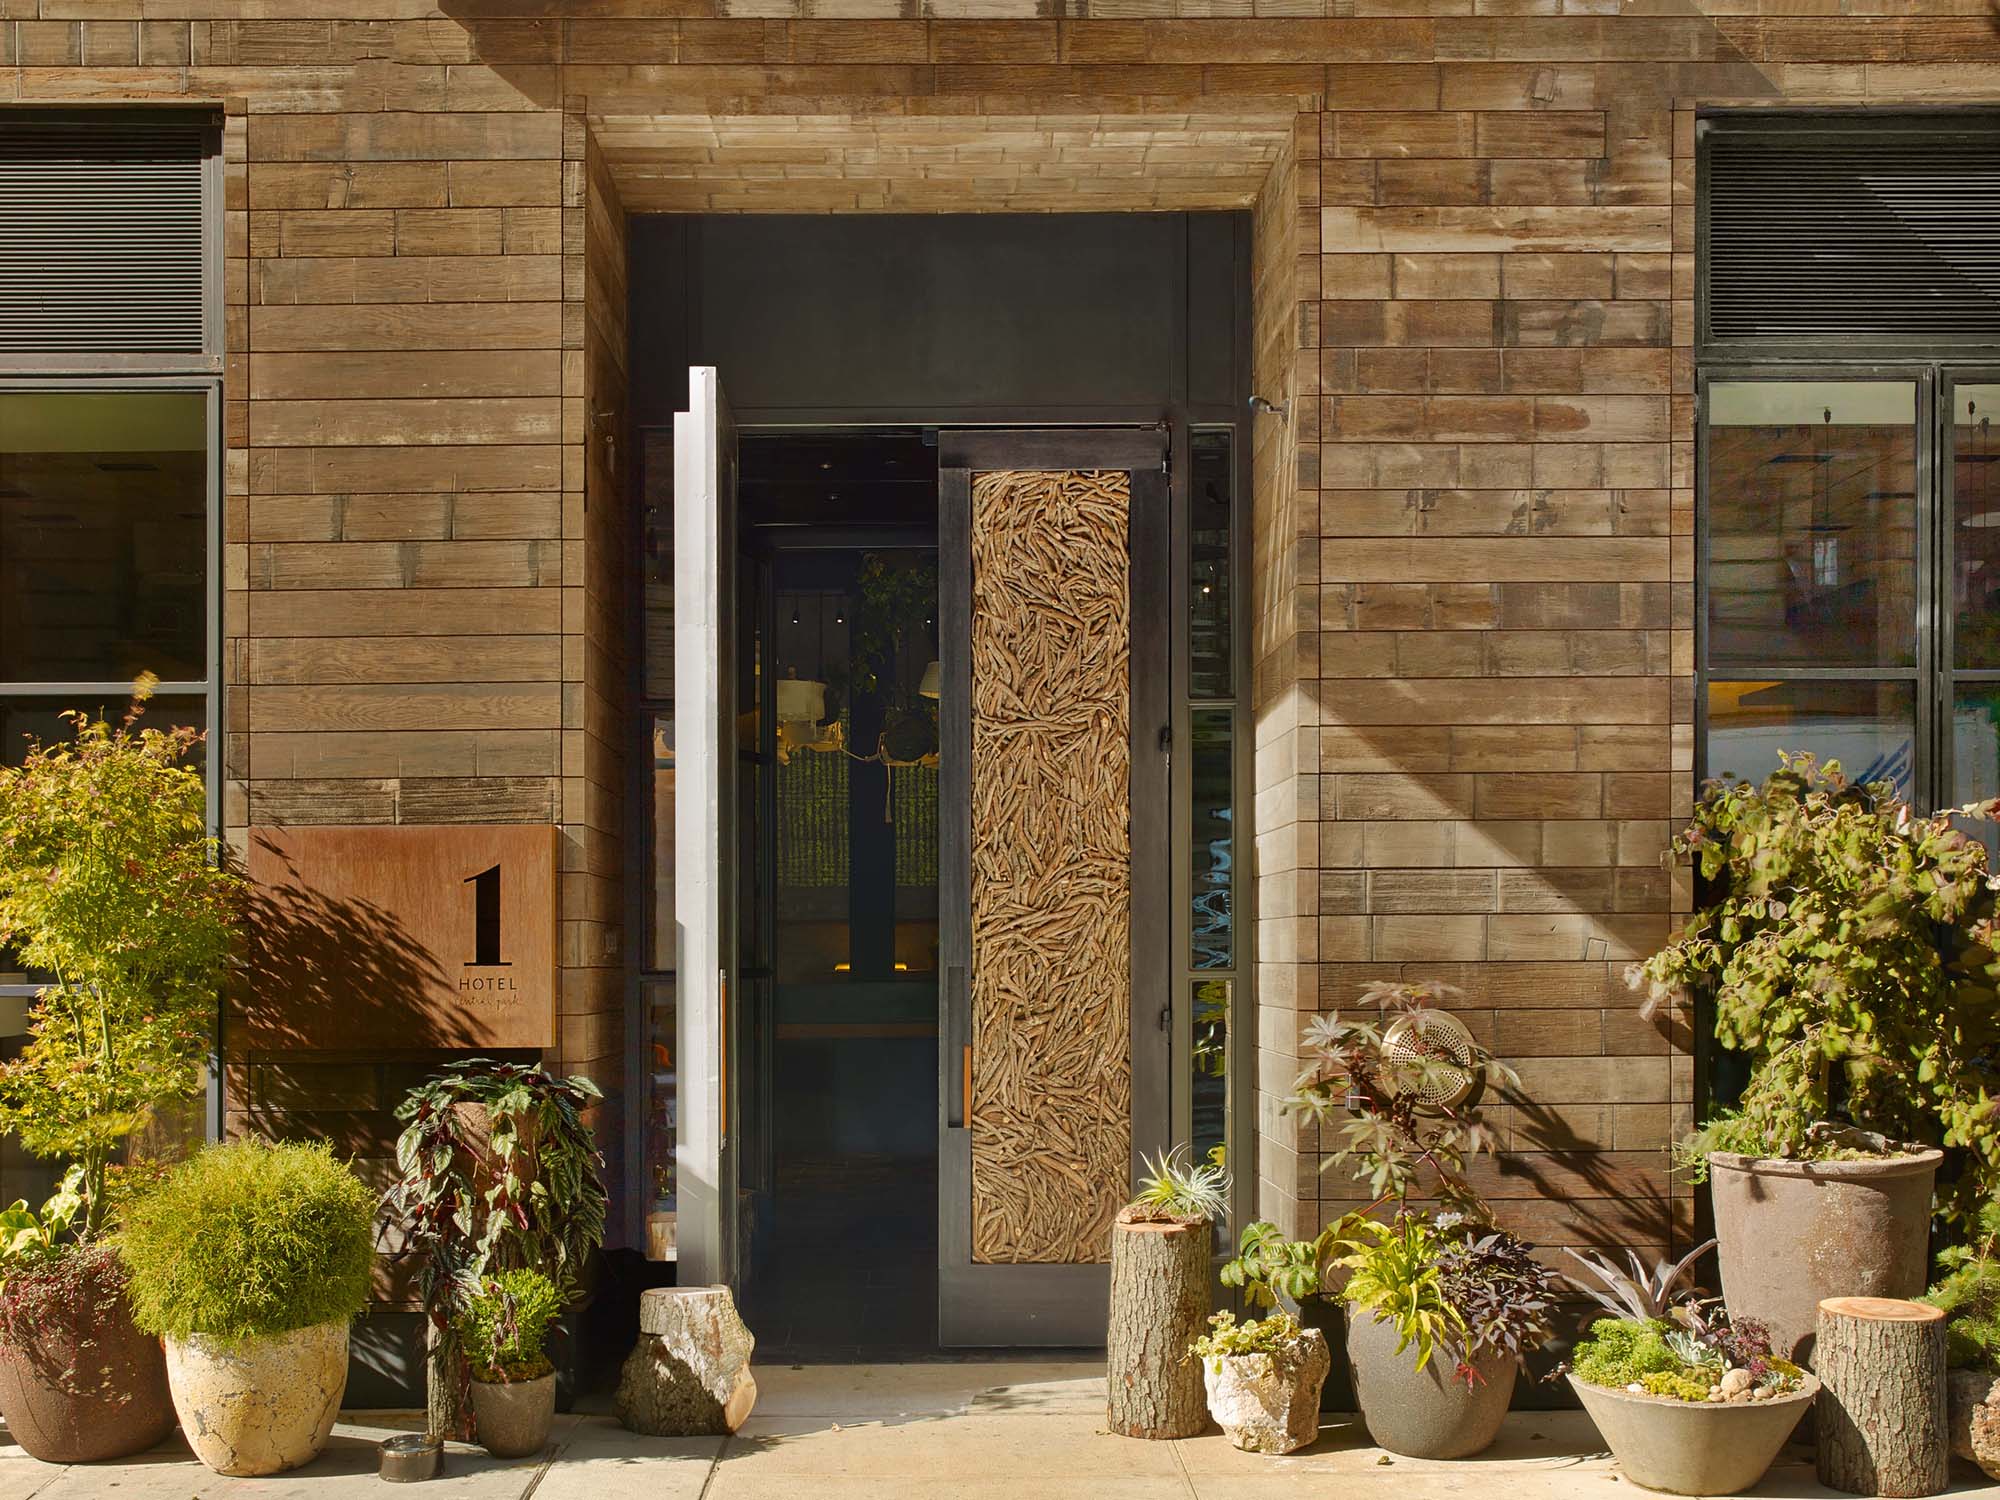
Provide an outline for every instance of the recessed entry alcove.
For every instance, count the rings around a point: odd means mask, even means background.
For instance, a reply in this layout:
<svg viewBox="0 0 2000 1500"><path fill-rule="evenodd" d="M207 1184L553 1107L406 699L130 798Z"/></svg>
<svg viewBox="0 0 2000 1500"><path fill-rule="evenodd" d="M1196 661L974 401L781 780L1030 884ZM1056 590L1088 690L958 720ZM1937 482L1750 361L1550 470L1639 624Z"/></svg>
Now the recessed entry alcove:
<svg viewBox="0 0 2000 1500"><path fill-rule="evenodd" d="M1259 366L1259 304L1291 273L1287 236L1259 238L1251 207L1288 154L1290 109L1261 119L593 119L626 211L637 705L646 747L632 804L647 815L633 887L643 927L632 1040L650 1075L630 1125L653 1253L678 1255L680 1277L735 1283L762 1346L800 1356L1100 1342L1107 1228L1139 1154L1187 1140L1250 1150L1244 1077L1252 973L1232 829L1249 814L1244 600L1253 488L1277 456L1246 405L1253 388L1282 401L1292 373ZM690 572L692 486L702 488L699 535L715 576ZM716 811L691 838L686 806L698 792ZM689 630L708 630L715 650L690 656ZM716 603L700 616L688 582Z"/></svg>

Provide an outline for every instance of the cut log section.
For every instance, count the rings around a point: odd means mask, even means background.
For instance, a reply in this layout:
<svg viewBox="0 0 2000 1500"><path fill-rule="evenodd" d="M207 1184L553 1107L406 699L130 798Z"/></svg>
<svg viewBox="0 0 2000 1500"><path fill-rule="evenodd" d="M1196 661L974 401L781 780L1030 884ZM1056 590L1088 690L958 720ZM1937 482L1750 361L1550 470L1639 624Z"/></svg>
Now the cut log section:
<svg viewBox="0 0 2000 1500"><path fill-rule="evenodd" d="M1184 1438L1205 1431L1208 1419L1200 1361L1187 1356L1190 1343L1204 1331L1209 1309L1207 1291L1212 1230L1208 1222L1117 1222L1112 1229L1111 1286L1107 1341L1107 1414L1110 1431L1126 1436L1151 1439Z"/></svg>
<svg viewBox="0 0 2000 1500"><path fill-rule="evenodd" d="M1913 1301L1846 1296L1819 1302L1815 1365L1823 1385L1815 1402L1818 1477L1825 1485L1851 1493L1901 1499L1939 1494L1948 1484L1948 1465L1944 1315L1940 1309Z"/></svg>

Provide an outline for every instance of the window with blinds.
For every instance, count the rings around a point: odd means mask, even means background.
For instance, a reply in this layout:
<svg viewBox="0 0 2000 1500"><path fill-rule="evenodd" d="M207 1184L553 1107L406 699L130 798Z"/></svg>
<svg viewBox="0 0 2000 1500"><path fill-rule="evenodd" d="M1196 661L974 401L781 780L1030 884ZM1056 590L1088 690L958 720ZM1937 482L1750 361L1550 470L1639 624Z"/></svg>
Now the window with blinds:
<svg viewBox="0 0 2000 1500"><path fill-rule="evenodd" d="M1790 115L1748 112L1701 121L1699 214L1702 340L1707 345L1744 349L1837 344L1885 346L2000 344L2000 114L1938 111L1930 114Z"/></svg>
<svg viewBox="0 0 2000 1500"><path fill-rule="evenodd" d="M218 151L218 121L202 112L103 111L49 116L0 116L0 358L7 354L201 354L209 351L208 279L215 274L207 248L210 163Z"/></svg>

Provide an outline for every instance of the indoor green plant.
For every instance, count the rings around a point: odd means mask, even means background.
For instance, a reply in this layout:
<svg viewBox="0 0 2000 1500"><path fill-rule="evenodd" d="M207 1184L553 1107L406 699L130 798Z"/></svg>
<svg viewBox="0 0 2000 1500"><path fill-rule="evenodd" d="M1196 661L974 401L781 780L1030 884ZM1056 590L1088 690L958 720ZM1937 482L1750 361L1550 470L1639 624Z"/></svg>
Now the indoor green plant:
<svg viewBox="0 0 2000 1500"><path fill-rule="evenodd" d="M1200 1362L1209 1412L1235 1446L1250 1452L1292 1453L1317 1438L1321 1386L1332 1363L1325 1338L1319 1329L1305 1328L1288 1313L1274 1310L1261 1319L1238 1323L1233 1314L1224 1310L1211 1316L1209 1331L1190 1343L1189 1355Z"/></svg>
<svg viewBox="0 0 2000 1500"><path fill-rule="evenodd" d="M201 1150L126 1209L118 1240L131 1275L130 1301L140 1327L165 1338L170 1386L185 1434L201 1460L221 1474L263 1475L298 1467L321 1452L335 1420L346 1381L349 1323L367 1302L373 1258L373 1196L324 1144L280 1144L244 1139Z"/></svg>
<svg viewBox="0 0 2000 1500"><path fill-rule="evenodd" d="M1679 938L1630 971L1631 983L1646 991L1648 1012L1697 991L1712 998L1716 1040L1751 1064L1740 1101L1683 1142L1678 1156L1696 1177L1712 1180L1723 1290L1733 1310L1769 1324L1780 1353L1806 1357L1819 1299L1839 1295L1912 1296L1923 1290L1934 1175L1947 1154L1953 1169L1936 1208L1947 1224L1962 1221L2000 1188L2000 1122L1990 1104L2000 1092L2000 1007L1995 1007L1994 900L1983 847L1953 824L1992 815L1986 803L1918 818L1884 784L1850 786L1836 763L1788 753L1760 787L1728 778L1709 786L1672 849L1695 866L1703 902Z"/></svg>
<svg viewBox="0 0 2000 1500"><path fill-rule="evenodd" d="M1344 1167L1373 1199L1298 1248L1248 1238L1241 1268L1296 1287L1337 1288L1348 1310L1344 1343L1357 1403L1375 1441L1394 1451L1422 1457L1465 1457L1490 1445L1508 1406L1520 1360L1545 1340L1557 1282L1520 1241L1493 1228L1491 1212L1467 1172L1473 1157L1493 1144L1477 1108L1485 1090L1514 1085L1516 1076L1439 1009L1452 993L1439 986L1383 983L1369 986L1361 998L1380 1012L1380 1020L1329 1015L1310 1022L1303 1037L1309 1060L1286 1107L1315 1121L1336 1144L1322 1165ZM1437 1213L1412 1205L1427 1194L1443 1204ZM1385 1207L1394 1210L1388 1223L1372 1216Z"/></svg>
<svg viewBox="0 0 2000 1500"><path fill-rule="evenodd" d="M458 1346L458 1317L492 1274L531 1266L547 1273L565 1302L576 1294L590 1256L603 1242L607 1200L602 1158L584 1114L602 1095L587 1077L556 1078L537 1066L481 1058L453 1064L409 1094L396 1112L405 1125L397 1144L398 1175L383 1203L389 1220L418 1262L418 1282L430 1333L428 1388L431 1432L443 1436L464 1436L469 1370Z"/></svg>
<svg viewBox="0 0 2000 1500"><path fill-rule="evenodd" d="M1568 1380L1630 1481L1648 1488L1688 1494L1733 1494L1757 1485L1811 1403L1819 1385L1815 1377L1772 1353L1768 1331L1754 1319L1732 1319L1718 1301L1681 1301L1656 1317L1613 1316L1596 1320L1574 1352Z"/></svg>
<svg viewBox="0 0 2000 1500"><path fill-rule="evenodd" d="M1193 1163L1179 1148L1144 1164L1138 1193L1117 1215L1112 1228L1110 1305L1107 1332L1107 1422L1111 1431L1134 1438L1190 1437L1204 1428L1208 1419L1200 1368L1186 1356L1210 1312L1208 1277L1214 1227L1227 1213L1227 1173L1217 1161Z"/></svg>
<svg viewBox="0 0 2000 1500"><path fill-rule="evenodd" d="M479 1441L496 1457L523 1457L538 1453L546 1446L554 1414L555 1370L543 1347L551 1324L563 1306L558 1286L539 1270L523 1268L485 1277L478 1290L467 1298L457 1320L460 1339L471 1367L471 1399Z"/></svg>
<svg viewBox="0 0 2000 1500"><path fill-rule="evenodd" d="M166 1373L157 1344L134 1327L124 1301L125 1272L103 1237L111 1222L115 1163L129 1138L161 1110L198 1094L216 1006L241 910L241 882L220 866L208 830L203 779L188 758L202 737L194 729L144 729L139 722L153 684L140 680L132 709L118 725L81 713L66 715L74 734L53 744L31 744L20 767L0 770L0 946L12 947L27 970L49 976L29 1010L29 1044L0 1071L0 1125L33 1154L71 1163L63 1187L38 1216L22 1202L9 1211L8 1284L0 1296L0 1411L29 1452L63 1463L115 1457L149 1447L172 1425Z"/></svg>

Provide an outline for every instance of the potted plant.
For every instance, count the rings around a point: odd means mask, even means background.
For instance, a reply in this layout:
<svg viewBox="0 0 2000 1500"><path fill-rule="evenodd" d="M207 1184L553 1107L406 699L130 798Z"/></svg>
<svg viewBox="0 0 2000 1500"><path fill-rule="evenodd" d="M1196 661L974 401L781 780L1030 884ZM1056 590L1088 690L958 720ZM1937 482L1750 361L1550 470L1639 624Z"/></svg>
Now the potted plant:
<svg viewBox="0 0 2000 1500"><path fill-rule="evenodd" d="M492 1275L524 1268L540 1269L555 1284L559 1306L574 1297L590 1256L603 1241L607 1199L602 1160L585 1114L602 1096L587 1077L556 1078L539 1067L480 1058L455 1063L411 1092L396 1111L406 1125L397 1142L398 1177L383 1200L387 1226L399 1232L404 1249L417 1258L419 1292L427 1315L429 1432L440 1437L465 1437L470 1373L459 1339L461 1316Z"/></svg>
<svg viewBox="0 0 2000 1500"><path fill-rule="evenodd" d="M1317 1122L1336 1144L1321 1166L1343 1166L1375 1197L1312 1243L1313 1279L1323 1292L1344 1274L1338 1294L1348 1309L1345 1348L1357 1403L1376 1443L1393 1451L1419 1457L1463 1457L1489 1446L1506 1411L1519 1361L1544 1342L1559 1283L1521 1240L1492 1228L1490 1211L1467 1174L1469 1160L1492 1143L1477 1109L1485 1090L1514 1084L1517 1078L1441 1007L1453 993L1441 986L1387 983L1370 985L1362 997L1380 1010L1382 1021L1328 1015L1310 1022L1303 1037L1309 1060L1286 1107ZM1284 1251L1288 1278L1303 1287L1303 1253ZM1425 1191L1441 1203L1441 1212L1412 1208L1412 1198ZM1370 1216L1390 1204L1396 1211L1387 1224Z"/></svg>
<svg viewBox="0 0 2000 1500"><path fill-rule="evenodd" d="M33 1458L65 1464L120 1458L153 1446L173 1430L174 1418L159 1341L138 1330L126 1302L127 1272L112 1245L103 1241L79 1242L72 1238L82 1202L82 1167L72 1167L55 1193L36 1211L22 1199L0 1214L0 1400L10 1433Z"/></svg>
<svg viewBox="0 0 2000 1500"><path fill-rule="evenodd" d="M1733 1319L1718 1301L1679 1304L1667 1317L1614 1317L1597 1320L1574 1352L1568 1379L1629 1481L1651 1489L1698 1495L1734 1495L1757 1484L1812 1403L1820 1384L1814 1376L1772 1353L1767 1332L1753 1319Z"/></svg>
<svg viewBox="0 0 2000 1500"><path fill-rule="evenodd" d="M1190 1163L1178 1149L1146 1164L1139 1193L1117 1216L1112 1229L1110 1306L1107 1333L1107 1420L1110 1430L1127 1436L1153 1439L1190 1437L1206 1428L1207 1412L1199 1368L1186 1355L1209 1314L1208 1275L1215 1224L1226 1215L1227 1176L1219 1162Z"/></svg>
<svg viewBox="0 0 2000 1500"><path fill-rule="evenodd" d="M547 1443L555 1409L555 1369L543 1349L549 1326L563 1307L558 1286L538 1270L519 1269L484 1278L480 1290L469 1297L459 1319L460 1337L471 1366L471 1400L478 1439L495 1458L525 1457L541 1452Z"/></svg>
<svg viewBox="0 0 2000 1500"><path fill-rule="evenodd" d="M1947 1248L1937 1257L1944 1274L1922 1299L1944 1310L1947 1366L1948 1420L1953 1454L1977 1464L1989 1478L2000 1479L2000 1201L1982 1209L1975 1235L1969 1243Z"/></svg>
<svg viewBox="0 0 2000 1500"><path fill-rule="evenodd" d="M1672 849L1695 866L1705 894L1681 937L1629 972L1650 1014L1697 990L1713 996L1716 1040L1749 1058L1750 1076L1739 1101L1681 1143L1680 1162L1712 1187L1723 1295L1734 1313L1768 1324L1778 1353L1803 1362L1810 1350L1819 1300L1837 1295L1909 1298L1924 1290L1934 1179L1948 1154L1952 1166L1937 1210L1947 1223L1962 1223L2000 1188L2000 1123L1989 1103L2000 1091L2000 1010L1994 1006L1994 896L1983 847L1954 826L1955 820L1990 817L1998 803L1916 817L1885 784L1850 786L1836 763L1788 753L1761 787L1728 778L1710 785Z"/></svg>
<svg viewBox="0 0 2000 1500"><path fill-rule="evenodd" d="M31 744L20 767L0 770L0 939L29 971L49 976L29 1009L29 1041L17 1059L0 1068L0 1130L14 1134L31 1154L71 1163L61 1188L37 1214L21 1201L1 1217L7 1282L0 1294L0 1414L29 1453L55 1463L122 1457L155 1444L172 1425L166 1373L157 1343L135 1328L124 1300L125 1270L108 1242L117 1159L136 1130L160 1130L159 1112L199 1093L217 999L240 916L241 882L219 866L207 827L202 777L187 759L202 736L192 729L154 730L138 726L153 683L140 679L131 711L117 727L85 714L69 714L74 737L49 745Z"/></svg>
<svg viewBox="0 0 2000 1500"><path fill-rule="evenodd" d="M1320 1331L1331 1349L1345 1349L1345 1317L1339 1298L1326 1289L1330 1269L1326 1260L1337 1240L1332 1226L1310 1240L1290 1239L1272 1222L1260 1220L1246 1225L1240 1238L1237 1255L1221 1266L1220 1281L1225 1287L1240 1291L1245 1304L1252 1309L1285 1308L1303 1327ZM1353 1395L1342 1357L1321 1386L1322 1410L1352 1410Z"/></svg>
<svg viewBox="0 0 2000 1500"><path fill-rule="evenodd" d="M1349 1312L1347 1346L1358 1403L1370 1434L1379 1446L1405 1456L1439 1459L1469 1457L1491 1445L1507 1412L1520 1366L1551 1334L1550 1317L1562 1292L1557 1278L1520 1239L1449 1213L1432 1217L1408 1212L1391 1223L1365 1218L1350 1220L1338 1264L1349 1273L1343 1294Z"/></svg>
<svg viewBox="0 0 2000 1500"><path fill-rule="evenodd" d="M219 1474L256 1477L295 1468L318 1455L330 1434L346 1384L350 1321L366 1304L372 1264L373 1197L324 1144L281 1144L245 1139L204 1149L127 1208L118 1243L131 1275L130 1298L139 1327L164 1337L170 1388L184 1433L199 1458Z"/></svg>
<svg viewBox="0 0 2000 1500"><path fill-rule="evenodd" d="M1286 1454L1310 1444L1317 1438L1321 1387L1332 1364L1326 1341L1319 1329L1303 1328L1293 1316L1276 1310L1261 1319L1238 1324L1233 1314L1224 1310L1210 1317L1210 1331L1192 1342L1189 1353L1201 1363L1208 1410L1234 1446L1246 1451Z"/></svg>

